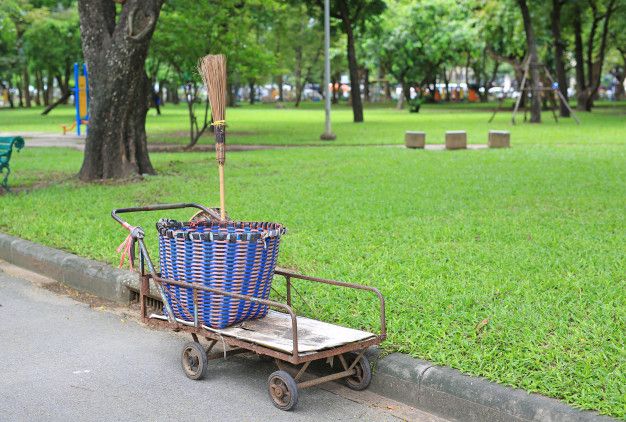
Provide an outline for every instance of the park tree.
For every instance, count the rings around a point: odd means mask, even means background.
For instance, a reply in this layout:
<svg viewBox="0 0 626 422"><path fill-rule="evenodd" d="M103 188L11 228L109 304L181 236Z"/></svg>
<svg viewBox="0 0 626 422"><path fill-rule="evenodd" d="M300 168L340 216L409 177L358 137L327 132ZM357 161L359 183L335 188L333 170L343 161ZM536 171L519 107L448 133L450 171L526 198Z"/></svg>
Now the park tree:
<svg viewBox="0 0 626 422"><path fill-rule="evenodd" d="M594 98L600 86L605 58L609 44L609 31L611 20L616 11L624 6L623 1L617 0L590 0L586 2L575 0L574 7L573 27L575 40L575 48L574 55L576 63L577 109L584 111L592 111Z"/></svg>
<svg viewBox="0 0 626 422"><path fill-rule="evenodd" d="M341 22L341 27L346 36L346 49L351 89L351 98L354 122L363 122L363 106L361 96L359 72L359 66L356 54L356 43L355 32L359 26L362 28L367 21L380 15L385 9L387 4L382 0L362 0L358 1L342 0L331 1L330 14ZM308 0L317 6L319 10L323 12L324 0Z"/></svg>
<svg viewBox="0 0 626 422"><path fill-rule="evenodd" d="M567 0L552 0L551 7L551 26L552 40L554 52L554 65L556 73L556 79L559 86L558 88L564 98L567 100L568 96L567 88L568 86L565 56L566 43L562 35L562 10ZM560 102L560 117L570 117L570 109L562 102Z"/></svg>
<svg viewBox="0 0 626 422"><path fill-rule="evenodd" d="M256 88L271 77L272 71L277 65L271 50L269 47L272 43L268 36L272 32L268 30L271 26L271 2L268 4L264 5L248 6L254 8L247 17L246 26L248 30L240 34L240 53L237 60L235 69L238 75L239 79L247 84L249 93L248 100L252 106L257 101L256 94Z"/></svg>
<svg viewBox="0 0 626 422"><path fill-rule="evenodd" d="M372 20L365 25L364 37L360 45L360 53L367 69L375 75L378 82L378 88L382 98L387 101L391 100L390 82L388 79L389 73L390 59L389 55L380 54L385 52L384 45L384 39L387 37L384 30L385 18L381 16L381 19ZM390 13L388 8L385 14ZM366 100L368 96L364 96Z"/></svg>
<svg viewBox="0 0 626 422"><path fill-rule="evenodd" d="M539 70L539 62L537 48L537 43L530 13L526 0L517 0L522 15L529 57L529 69L531 98L530 113L530 123L541 123L541 94L539 88L540 81ZM523 91L520 95L524 95Z"/></svg>
<svg viewBox="0 0 626 422"><path fill-rule="evenodd" d="M497 0L488 0L483 7L475 11L479 25L479 30L476 39L483 40L486 48L486 52L494 61L509 64L514 72L514 76L518 86L520 85L524 73L523 66L523 62L526 55L526 40L524 34L523 23L519 11L509 2L504 2Z"/></svg>
<svg viewBox="0 0 626 422"><path fill-rule="evenodd" d="M267 45L273 44L267 38L271 28L272 12L276 4L272 2L250 1L245 3L238 0L199 2L191 2L184 0L170 0L165 6L150 48L150 73L157 74L155 65L168 70L171 91L183 86L189 119L189 141L187 148L193 148L210 128L211 120L207 100L202 104L202 83L197 70L197 61L199 57L208 54L226 53L228 61L228 76L230 99L230 106L234 105L234 93L241 84L248 85L252 94L257 83L263 82L271 76L275 62ZM255 98L251 96L252 103Z"/></svg>
<svg viewBox="0 0 626 422"><path fill-rule="evenodd" d="M0 39L0 80L1 88L8 90L11 88L10 83L12 76L18 66L19 61L16 48L17 42L17 29L10 15L2 8L0 8ZM12 95L9 95L10 108L14 108Z"/></svg>
<svg viewBox="0 0 626 422"><path fill-rule="evenodd" d="M15 85L18 89L19 103L20 107L30 107L31 103L29 83L28 61L23 49L23 36L30 22L30 13L32 6L25 0L4 0L0 5L0 14L2 22L6 22L8 31L7 38L9 42L4 45L7 50L7 56L3 58L5 65L5 70L9 88Z"/></svg>
<svg viewBox="0 0 626 422"><path fill-rule="evenodd" d="M459 24L455 17L460 10L452 0L439 0L437 1L424 1L408 4L399 1L392 4L384 15L381 25L380 35L376 43L379 56L382 64L401 86L404 99L409 102L411 87L419 88L435 84L438 77L447 64L450 68L456 65L459 57L467 42L467 28Z"/></svg>
<svg viewBox="0 0 626 422"><path fill-rule="evenodd" d="M90 108L90 124L86 142L85 154L79 177L85 181L113 178L125 178L135 175L155 173L148 155L145 124L151 88L145 69L145 63L149 45L164 0L121 0L117 3L111 0L79 0L78 5L83 53L89 72Z"/></svg>
<svg viewBox="0 0 626 422"><path fill-rule="evenodd" d="M626 94L624 84L626 77L626 3L617 9L615 18L612 20L609 33L609 41L614 48L608 58L609 73L615 78L616 82L615 99L622 100L626 99Z"/></svg>
<svg viewBox="0 0 626 422"><path fill-rule="evenodd" d="M200 77L196 71L198 58L209 50L209 46L215 41L212 25L216 24L216 16L212 14L209 5L199 2L188 2L180 0L173 0L166 4L153 38L150 49L149 67L151 75L151 91L160 67L166 67L169 71L170 90L183 86L189 121L189 141L187 148L195 146L201 137L210 127L211 120L208 110L208 103L206 99L201 111L197 110L202 86ZM199 35L192 37L187 36L193 32Z"/></svg>
<svg viewBox="0 0 626 422"><path fill-rule="evenodd" d="M47 88L44 95L44 102L47 106L41 114L46 115L54 108L60 104L66 103L71 95L70 81L73 63L80 60L82 55L81 50L78 16L75 10L66 10L50 14L45 12L46 9L37 9L45 11L33 20L24 34L24 50L29 62L30 67L35 75L35 82L38 103L40 94L43 90L43 75L47 75ZM55 101L51 101L55 79L61 92L61 97ZM52 44L50 40L56 40Z"/></svg>
<svg viewBox="0 0 626 422"><path fill-rule="evenodd" d="M310 18L308 14L305 6L299 3L296 3L290 8L288 16L284 16L285 28L284 41L290 52L293 73L291 78L295 91L295 106L299 108L302 98L304 86L308 83L313 81L316 71L321 69L323 53L323 29L322 24L319 20Z"/></svg>

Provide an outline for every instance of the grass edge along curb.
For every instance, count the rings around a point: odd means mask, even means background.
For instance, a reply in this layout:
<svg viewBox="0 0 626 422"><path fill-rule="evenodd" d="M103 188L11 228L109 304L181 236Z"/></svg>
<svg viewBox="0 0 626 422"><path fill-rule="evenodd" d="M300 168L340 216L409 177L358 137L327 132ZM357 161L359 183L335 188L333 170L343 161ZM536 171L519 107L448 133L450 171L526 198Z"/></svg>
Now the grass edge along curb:
<svg viewBox="0 0 626 422"><path fill-rule="evenodd" d="M558 400L501 385L479 377L465 375L455 369L439 366L397 352L380 359L379 348L371 348L367 354L376 367L370 390L384 396L445 418L469 422L530 421L563 422L616 421L612 418L589 411L578 410ZM114 268L106 264L5 234L0 232L0 259L54 279L76 289L122 304L130 303L130 287L138 288L137 276L132 272Z"/></svg>
<svg viewBox="0 0 626 422"><path fill-rule="evenodd" d="M565 422L608 422L617 420L591 411L584 411L574 408L559 400L502 385L480 377L466 375L457 370L437 365L399 353L394 353L378 359L379 351L376 347L368 351L367 356L375 366L375 375L369 388L371 391L444 418L466 422L497 422L520 421Z"/></svg>

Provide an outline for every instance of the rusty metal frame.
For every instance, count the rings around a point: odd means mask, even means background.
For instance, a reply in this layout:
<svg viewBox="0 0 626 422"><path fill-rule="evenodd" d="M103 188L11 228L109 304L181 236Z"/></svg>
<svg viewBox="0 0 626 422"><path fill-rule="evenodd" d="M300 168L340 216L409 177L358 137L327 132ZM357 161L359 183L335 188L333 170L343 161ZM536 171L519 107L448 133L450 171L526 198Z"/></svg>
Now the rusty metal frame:
<svg viewBox="0 0 626 422"><path fill-rule="evenodd" d="M142 321L150 326L190 333L195 341L199 343L198 336L204 337L211 343L207 354L210 359L246 352L272 357L278 361L288 362L293 365L304 364L296 376L299 378L304 374L310 362L330 357L339 356L344 370L337 373L298 383L298 388L304 388L330 381L348 377L355 373L354 367L362 357L364 349L381 343L386 337L385 301L379 290L373 287L303 275L284 268L275 268L275 274L284 277L286 281L287 303L283 303L225 291L208 287L198 283L189 283L163 278L156 271L144 243L144 234L142 228L132 226L119 217L120 213L152 211L187 208L197 208L214 217L215 211L195 203L182 203L178 204L162 204L140 207L116 209L111 213L113 218L129 231L139 246L139 269L140 287L139 291L140 309ZM353 342L329 349L303 354L298 353L298 338L297 317L292 307L292 279L312 282L346 288L367 291L375 294L379 300L380 312L380 333L367 339ZM249 341L219 334L201 327L195 314L193 325L184 324L176 320L167 300L163 287L164 283L192 289L194 303L196 303L198 291L206 291L215 294L266 305L281 310L289 315L291 319L292 343L292 353L283 352ZM150 282L154 283L161 297L168 319L167 321L151 318L147 315L148 307L146 302L150 296ZM218 341L232 348L224 353L209 353ZM360 352L349 367L346 363L343 354L356 351Z"/></svg>

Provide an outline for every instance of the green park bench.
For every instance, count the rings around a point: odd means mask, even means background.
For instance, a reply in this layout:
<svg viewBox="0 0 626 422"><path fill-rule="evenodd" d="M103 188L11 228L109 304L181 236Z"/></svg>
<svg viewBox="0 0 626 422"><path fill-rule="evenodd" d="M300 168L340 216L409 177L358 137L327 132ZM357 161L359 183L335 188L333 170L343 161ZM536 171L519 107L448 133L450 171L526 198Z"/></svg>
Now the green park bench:
<svg viewBox="0 0 626 422"><path fill-rule="evenodd" d="M0 137L0 173L5 172L1 185L5 190L9 190L8 185L8 177L10 173L10 169L9 164L13 148L15 148L19 151L24 147L25 143L23 137Z"/></svg>

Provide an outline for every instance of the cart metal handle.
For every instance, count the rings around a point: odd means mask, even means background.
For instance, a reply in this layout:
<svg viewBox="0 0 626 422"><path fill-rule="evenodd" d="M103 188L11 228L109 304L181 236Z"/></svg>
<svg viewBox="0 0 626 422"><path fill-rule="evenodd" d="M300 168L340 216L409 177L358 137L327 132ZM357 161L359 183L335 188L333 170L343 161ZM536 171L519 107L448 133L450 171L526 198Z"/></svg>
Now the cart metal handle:
<svg viewBox="0 0 626 422"><path fill-rule="evenodd" d="M118 214L125 213L138 212L155 211L176 209L191 208L199 209L208 214L212 217L221 220L220 215L214 211L202 205L194 203L178 203L174 204L156 204L140 207L134 207L114 209L111 213L112 218L122 225L125 228L131 232L134 227L122 219Z"/></svg>
<svg viewBox="0 0 626 422"><path fill-rule="evenodd" d="M176 209L191 208L199 209L215 218L220 219L219 215L208 208L198 204L192 203L178 203L174 204L156 204L140 207L134 207L114 209L111 213L112 218L130 232L129 237L129 241L131 238L131 250L135 241L139 244L140 255L140 261L141 273L143 274L144 269L143 265L144 261L148 266L148 268L153 277L158 277L157 273L150 257L144 243L144 233L142 228L133 226L121 218L118 214L136 212L155 211ZM174 314L168 302L164 291L161 285L156 285L167 312L169 322L175 322Z"/></svg>
<svg viewBox="0 0 626 422"><path fill-rule="evenodd" d="M316 277L303 275L284 268L276 267L275 274L285 277L287 284L287 305L291 306L291 296L290 292L291 288L291 278L315 282L348 288L362 290L372 292L378 297L380 304L380 322L381 332L380 337L382 340L386 339L386 326L385 303L384 297L378 289L374 287L351 283L344 282Z"/></svg>

